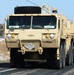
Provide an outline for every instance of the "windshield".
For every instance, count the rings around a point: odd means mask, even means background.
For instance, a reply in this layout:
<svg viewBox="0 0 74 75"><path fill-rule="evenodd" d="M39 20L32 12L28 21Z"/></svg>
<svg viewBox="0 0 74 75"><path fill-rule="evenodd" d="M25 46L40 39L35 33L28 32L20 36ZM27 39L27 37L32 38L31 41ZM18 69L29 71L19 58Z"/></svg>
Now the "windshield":
<svg viewBox="0 0 74 75"><path fill-rule="evenodd" d="M32 28L35 29L52 29L56 28L56 17L54 16L34 16L33 19Z"/></svg>
<svg viewBox="0 0 74 75"><path fill-rule="evenodd" d="M22 29L30 29L32 27L32 29L55 29L56 27L56 22L57 20L55 16L33 16L32 22L31 24L31 16L10 16L8 22L7 21L7 26L8 30L9 28ZM32 26L31 25L32 23Z"/></svg>
<svg viewBox="0 0 74 75"><path fill-rule="evenodd" d="M30 24L31 20L31 16L10 16L9 21L8 28L14 27L15 29L24 28L25 29L29 29L30 27L31 22Z"/></svg>

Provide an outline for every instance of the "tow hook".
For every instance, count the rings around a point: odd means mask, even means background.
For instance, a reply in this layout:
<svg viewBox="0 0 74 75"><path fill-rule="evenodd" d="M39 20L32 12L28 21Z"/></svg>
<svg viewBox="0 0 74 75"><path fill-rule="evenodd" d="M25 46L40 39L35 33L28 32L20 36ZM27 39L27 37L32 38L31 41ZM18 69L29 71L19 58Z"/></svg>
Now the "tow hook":
<svg viewBox="0 0 74 75"><path fill-rule="evenodd" d="M38 51L40 55L43 53L43 50L40 46L38 50Z"/></svg>
<svg viewBox="0 0 74 75"><path fill-rule="evenodd" d="M21 48L23 49L17 51L20 52L24 55L25 53L25 49Z"/></svg>

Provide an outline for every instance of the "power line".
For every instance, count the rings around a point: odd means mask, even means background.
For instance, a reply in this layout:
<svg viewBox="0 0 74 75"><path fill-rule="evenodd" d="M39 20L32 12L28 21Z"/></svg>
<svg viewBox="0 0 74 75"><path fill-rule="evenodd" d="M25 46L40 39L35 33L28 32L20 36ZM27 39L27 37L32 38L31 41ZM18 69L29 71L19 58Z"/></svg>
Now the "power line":
<svg viewBox="0 0 74 75"><path fill-rule="evenodd" d="M39 6L37 4L29 0L26 0L26 1L31 3L37 6Z"/></svg>
<svg viewBox="0 0 74 75"><path fill-rule="evenodd" d="M50 12L46 11L49 9L45 8L47 9L42 8L46 6L45 5L42 7L41 7L35 3L29 0L26 0L26 1L31 3L39 7L48 13Z"/></svg>

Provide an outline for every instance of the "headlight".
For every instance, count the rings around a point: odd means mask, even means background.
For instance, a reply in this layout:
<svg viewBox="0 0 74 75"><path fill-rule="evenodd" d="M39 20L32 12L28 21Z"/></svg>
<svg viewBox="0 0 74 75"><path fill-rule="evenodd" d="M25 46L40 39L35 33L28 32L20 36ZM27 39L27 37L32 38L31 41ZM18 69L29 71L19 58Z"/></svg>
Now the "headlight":
<svg viewBox="0 0 74 75"><path fill-rule="evenodd" d="M7 34L7 37L10 38L13 36L11 34Z"/></svg>
<svg viewBox="0 0 74 75"><path fill-rule="evenodd" d="M55 35L54 34L50 34L50 38L54 38Z"/></svg>
<svg viewBox="0 0 74 75"><path fill-rule="evenodd" d="M16 37L15 36L15 34L12 34L12 38Z"/></svg>
<svg viewBox="0 0 74 75"><path fill-rule="evenodd" d="M46 38L50 38L48 37L51 35L47 34L45 36Z"/></svg>

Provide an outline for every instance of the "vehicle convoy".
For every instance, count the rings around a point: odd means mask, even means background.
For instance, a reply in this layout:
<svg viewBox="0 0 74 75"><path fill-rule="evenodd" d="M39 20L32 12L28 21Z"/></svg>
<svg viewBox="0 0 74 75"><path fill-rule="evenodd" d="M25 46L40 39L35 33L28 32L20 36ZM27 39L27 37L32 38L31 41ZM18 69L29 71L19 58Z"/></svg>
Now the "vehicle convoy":
<svg viewBox="0 0 74 75"><path fill-rule="evenodd" d="M15 7L14 12L14 14L11 14L6 18L5 23L5 40L7 48L10 50L10 61L11 67L23 67L26 63L27 62L33 63L36 62L41 62L48 63L48 65L56 68L60 69L65 67L65 65L69 65L73 64L73 35L72 31L73 32L70 26L72 25L73 27L73 23L69 20L63 15L58 13L57 9L53 8L52 11L52 13L51 14L49 10L48 12L48 8L44 5L43 7L33 6L21 6ZM42 9L44 10L43 14L41 10Z"/></svg>

